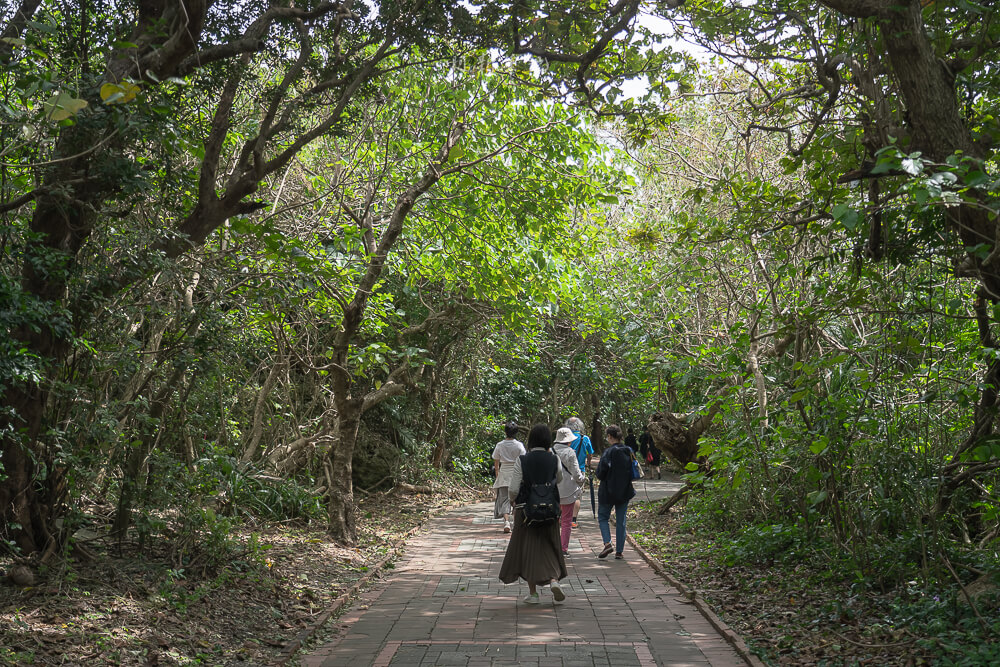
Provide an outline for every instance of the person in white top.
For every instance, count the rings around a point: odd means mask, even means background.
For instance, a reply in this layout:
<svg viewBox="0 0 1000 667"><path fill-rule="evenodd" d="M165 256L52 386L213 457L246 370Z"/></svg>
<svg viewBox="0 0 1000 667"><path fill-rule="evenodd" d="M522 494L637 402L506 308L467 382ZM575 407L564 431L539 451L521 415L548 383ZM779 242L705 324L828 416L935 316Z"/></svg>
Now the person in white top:
<svg viewBox="0 0 1000 667"><path fill-rule="evenodd" d="M575 450L570 446L577 438L575 433L568 427L562 427L557 430L555 440L552 451L559 457L563 472L563 479L558 488L559 492L561 509L560 530L561 548L564 556L568 555L568 549L575 507L579 502L582 495L585 477L579 466L578 456Z"/></svg>
<svg viewBox="0 0 1000 667"><path fill-rule="evenodd" d="M519 456L526 453L524 445L515 438L519 430L518 424L510 422L505 425L505 439L497 443L492 454L496 477L493 487L496 493L494 512L494 519L504 518L504 524L503 533L511 533L510 519L511 511L511 505L508 492L514 463Z"/></svg>

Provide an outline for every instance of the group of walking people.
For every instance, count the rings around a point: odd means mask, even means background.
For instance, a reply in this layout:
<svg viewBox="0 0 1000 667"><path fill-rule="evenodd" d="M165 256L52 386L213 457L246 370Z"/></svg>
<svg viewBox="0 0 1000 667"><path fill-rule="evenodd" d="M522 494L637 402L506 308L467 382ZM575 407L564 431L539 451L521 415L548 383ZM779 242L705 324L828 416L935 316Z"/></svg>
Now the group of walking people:
<svg viewBox="0 0 1000 667"><path fill-rule="evenodd" d="M505 439L496 444L493 455L496 478L494 485L496 493L494 516L504 519L504 533L512 533L499 574L500 580L507 584L523 579L530 587L524 602L530 604L540 603L539 587L549 586L555 603L561 603L566 595L559 583L567 574L565 560L572 530L576 527L586 478L584 472L589 469L595 452L590 438L583 434L583 421L573 416L553 436L547 423L534 424L529 432L526 446L516 439L519 427L513 423L505 425ZM603 559L615 553L615 559L622 559L626 538L626 518L628 503L635 495L633 480L634 450L624 444L621 428L611 424L605 430L607 446L600 456L594 475L600 482L597 498L597 516L604 547L597 557ZM541 522L526 519L524 508L533 485L552 485L558 487L559 518ZM613 509L615 514L615 534L613 543L609 520Z"/></svg>

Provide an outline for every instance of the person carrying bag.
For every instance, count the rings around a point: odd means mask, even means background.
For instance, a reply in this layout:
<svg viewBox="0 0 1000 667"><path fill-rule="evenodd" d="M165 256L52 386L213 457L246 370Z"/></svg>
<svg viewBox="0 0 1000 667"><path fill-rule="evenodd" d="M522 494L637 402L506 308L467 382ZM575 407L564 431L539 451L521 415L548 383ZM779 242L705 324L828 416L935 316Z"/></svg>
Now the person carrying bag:
<svg viewBox="0 0 1000 667"><path fill-rule="evenodd" d="M614 550L616 559L623 559L623 550L626 540L626 514L629 501L636 495L633 485L633 467L635 460L631 450L622 443L622 431L617 425L609 425L606 429L606 439L610 445L602 454L596 470L596 476L601 482L598 494L598 522L605 548L599 553L598 558L605 558ZM612 546L609 522L612 508L615 512L616 526L615 544Z"/></svg>
<svg viewBox="0 0 1000 667"><path fill-rule="evenodd" d="M560 547L559 530L559 498L557 486L563 480L562 467L558 458L551 452L552 438L548 424L535 424L529 434L527 444L528 451L514 462L508 493L514 503L514 521L513 530L498 577L506 585L522 579L529 585L529 594L523 601L528 604L538 604L540 599L537 587L550 584L554 602L561 603L566 597L558 581L567 576L565 560Z"/></svg>

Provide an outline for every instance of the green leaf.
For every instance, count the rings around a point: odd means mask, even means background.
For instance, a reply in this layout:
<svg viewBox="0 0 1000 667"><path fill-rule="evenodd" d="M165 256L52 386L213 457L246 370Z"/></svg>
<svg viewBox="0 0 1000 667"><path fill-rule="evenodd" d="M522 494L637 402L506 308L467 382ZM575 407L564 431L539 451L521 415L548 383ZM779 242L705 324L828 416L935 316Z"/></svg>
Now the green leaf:
<svg viewBox="0 0 1000 667"><path fill-rule="evenodd" d="M839 221L847 230L852 231L857 227L859 218L857 212L848 205L842 203L833 207L831 214L835 220Z"/></svg>
<svg viewBox="0 0 1000 667"><path fill-rule="evenodd" d="M811 507L819 504L826 500L829 496L828 491L824 490L816 490L818 491L813 491L807 494L807 499Z"/></svg>
<svg viewBox="0 0 1000 667"><path fill-rule="evenodd" d="M77 98L63 91L58 91L43 104L47 118L58 122L72 117L88 106L88 101Z"/></svg>

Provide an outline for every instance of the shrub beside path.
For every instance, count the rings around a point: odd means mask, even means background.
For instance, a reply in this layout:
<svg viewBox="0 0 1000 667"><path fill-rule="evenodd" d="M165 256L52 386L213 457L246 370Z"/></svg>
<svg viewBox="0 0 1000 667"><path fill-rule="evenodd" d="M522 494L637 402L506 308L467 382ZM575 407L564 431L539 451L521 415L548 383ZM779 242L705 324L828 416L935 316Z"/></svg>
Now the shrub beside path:
<svg viewBox="0 0 1000 667"><path fill-rule="evenodd" d="M433 519L411 539L395 570L366 593L340 618L331 641L300 657L302 667L422 666L552 665L600 667L701 666L731 666L748 664L697 609L629 547L623 560L596 558L602 544L597 525L588 506L581 512L579 528L574 531L567 560L569 576L561 582L568 599L556 606L548 590L542 588L542 605L529 605L520 601L528 592L524 583L503 585L497 577L508 537L502 533L502 522L492 520L492 503L481 503L452 510Z"/></svg>

